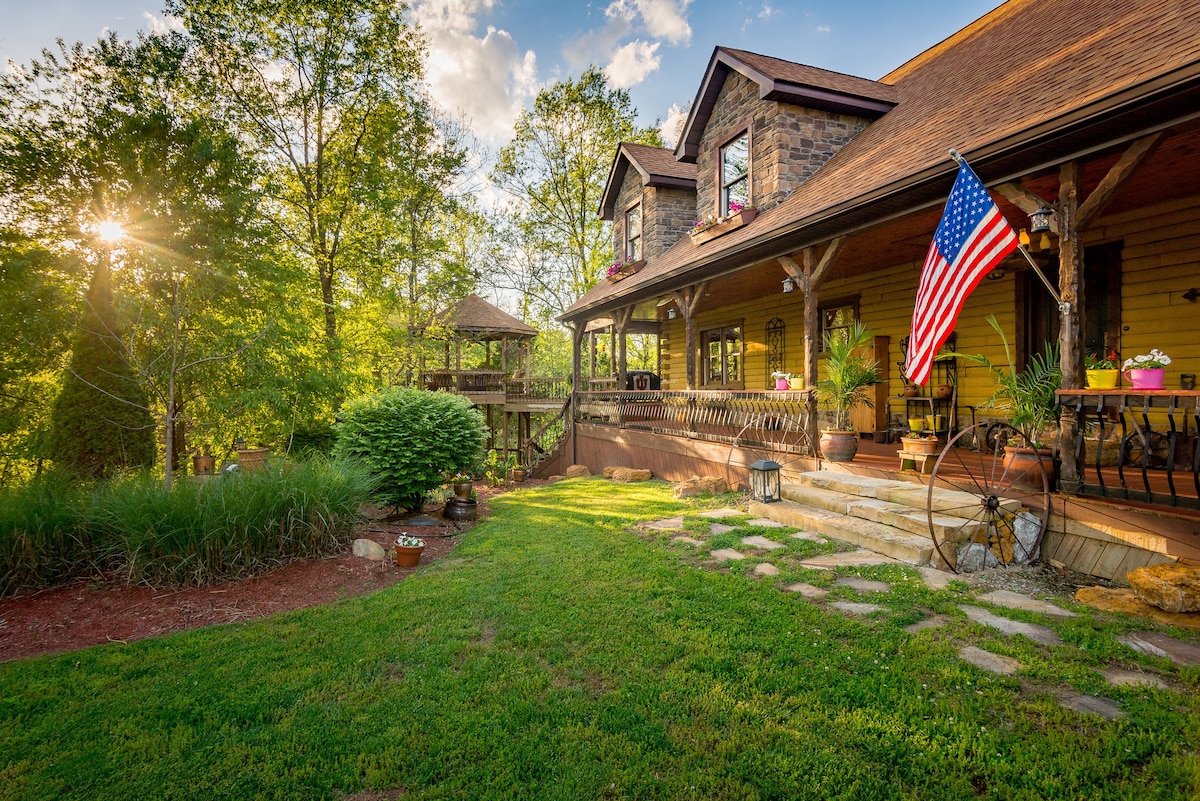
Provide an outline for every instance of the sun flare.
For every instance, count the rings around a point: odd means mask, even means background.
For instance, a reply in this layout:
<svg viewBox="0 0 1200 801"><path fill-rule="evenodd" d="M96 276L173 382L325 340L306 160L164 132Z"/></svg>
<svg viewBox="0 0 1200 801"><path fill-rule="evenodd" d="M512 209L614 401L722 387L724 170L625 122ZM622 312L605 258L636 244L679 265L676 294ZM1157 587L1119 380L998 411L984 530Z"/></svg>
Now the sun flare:
<svg viewBox="0 0 1200 801"><path fill-rule="evenodd" d="M97 234L102 241L109 242L115 242L119 241L125 236L125 232L121 223L114 221L105 221L98 224L97 229Z"/></svg>

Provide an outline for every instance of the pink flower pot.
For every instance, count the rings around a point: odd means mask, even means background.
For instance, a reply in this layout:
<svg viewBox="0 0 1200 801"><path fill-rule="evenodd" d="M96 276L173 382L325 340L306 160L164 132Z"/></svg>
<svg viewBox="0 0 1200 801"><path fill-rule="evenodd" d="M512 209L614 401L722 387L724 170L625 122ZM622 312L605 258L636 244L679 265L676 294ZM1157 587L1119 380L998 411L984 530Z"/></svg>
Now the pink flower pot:
<svg viewBox="0 0 1200 801"><path fill-rule="evenodd" d="M1163 389L1165 369L1161 368L1152 369L1132 369L1123 373L1124 377L1130 384L1133 389Z"/></svg>
<svg viewBox="0 0 1200 801"><path fill-rule="evenodd" d="M776 379L775 384L775 389L778 391L785 391L790 389L790 384L788 379L784 379Z"/></svg>

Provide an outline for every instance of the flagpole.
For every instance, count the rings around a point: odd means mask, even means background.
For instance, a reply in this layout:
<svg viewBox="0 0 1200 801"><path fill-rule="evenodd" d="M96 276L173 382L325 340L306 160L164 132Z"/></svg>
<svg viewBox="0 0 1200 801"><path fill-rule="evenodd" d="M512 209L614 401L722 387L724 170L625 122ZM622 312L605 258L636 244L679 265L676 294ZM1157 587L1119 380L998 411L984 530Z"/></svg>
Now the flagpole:
<svg viewBox="0 0 1200 801"><path fill-rule="evenodd" d="M1022 243L1017 248L1027 261L1046 287L1057 304L1060 311L1064 316L1070 312L1070 304L1063 301L1057 290L1042 271L1040 267L1033 259ZM949 148L949 154L954 161L961 166L965 161L955 148Z"/></svg>

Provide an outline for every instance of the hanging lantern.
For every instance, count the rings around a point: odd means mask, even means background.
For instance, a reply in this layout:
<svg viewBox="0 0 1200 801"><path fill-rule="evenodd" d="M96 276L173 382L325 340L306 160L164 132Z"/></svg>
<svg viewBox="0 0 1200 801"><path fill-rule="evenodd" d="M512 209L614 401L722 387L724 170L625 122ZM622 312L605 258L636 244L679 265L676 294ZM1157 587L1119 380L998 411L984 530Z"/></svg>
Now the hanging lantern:
<svg viewBox="0 0 1200 801"><path fill-rule="evenodd" d="M781 500L781 481L780 476L781 464L770 460L758 460L748 466L751 488L751 499L767 503L777 502Z"/></svg>
<svg viewBox="0 0 1200 801"><path fill-rule="evenodd" d="M795 282L790 276L783 279L782 284L782 289L783 293L792 293L795 288Z"/></svg>
<svg viewBox="0 0 1200 801"><path fill-rule="evenodd" d="M677 315L677 310L674 308L669 308L668 311L668 319L672 320L676 319Z"/></svg>
<svg viewBox="0 0 1200 801"><path fill-rule="evenodd" d="M1045 233L1050 231L1054 213L1053 209L1044 205L1030 215L1030 222L1029 233Z"/></svg>

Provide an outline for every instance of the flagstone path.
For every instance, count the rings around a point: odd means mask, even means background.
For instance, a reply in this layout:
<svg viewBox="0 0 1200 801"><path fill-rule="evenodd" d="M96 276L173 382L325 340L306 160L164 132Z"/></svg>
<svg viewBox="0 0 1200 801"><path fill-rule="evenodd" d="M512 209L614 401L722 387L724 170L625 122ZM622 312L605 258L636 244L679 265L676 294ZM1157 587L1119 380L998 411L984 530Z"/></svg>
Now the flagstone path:
<svg viewBox="0 0 1200 801"><path fill-rule="evenodd" d="M866 578L854 572L860 568L903 563L883 555L762 518L737 522L731 518L746 516L740 509L724 508L697 513L699 518L710 522L708 536L723 536L743 529L772 530L769 537L756 532L740 538L742 550L726 547L709 550L710 567L721 566L765 582L799 568L813 571L815 583L781 580L777 587L802 602L818 604L875 625L887 620L893 611L880 596L890 595L898 582ZM1036 647L1071 648L1053 628L1053 623L1079 617L1077 612L1031 594L1000 588L980 593L981 577L956 575L927 566L916 568L916 580L930 591L955 593L963 618L934 614L903 627L913 637L931 637L960 642L971 634L960 625L964 619L1000 636L1025 638ZM1096 673L1113 688L1142 688L1153 691L1171 690L1171 685L1150 667L1140 670L1133 664L1137 654L1168 660L1178 666L1200 665L1200 644L1183 641L1159 632L1131 632L1116 639L1129 650L1129 658ZM1022 684L1049 692L1064 709L1113 721L1127 716L1114 699L1080 693L1068 685L1046 687L1022 672L1027 667L1018 659L972 644L960 644L957 653L964 662L996 675L1016 677ZM667 533L685 531L685 516L641 523L640 529ZM676 534L670 540L702 552L710 546L699 535ZM1013 619L1004 614L1008 609L1044 617L1044 624ZM755 553L753 567L731 566L748 558L744 550ZM904 565L907 576L901 582L912 588L912 566ZM827 550L840 547L844 550L831 553Z"/></svg>

